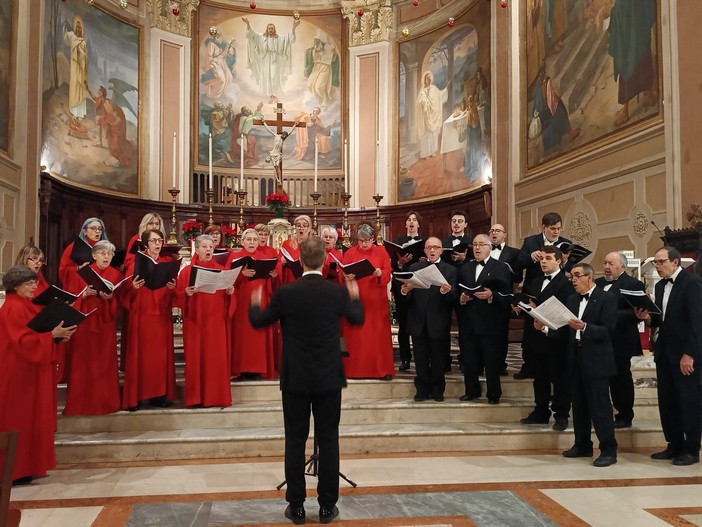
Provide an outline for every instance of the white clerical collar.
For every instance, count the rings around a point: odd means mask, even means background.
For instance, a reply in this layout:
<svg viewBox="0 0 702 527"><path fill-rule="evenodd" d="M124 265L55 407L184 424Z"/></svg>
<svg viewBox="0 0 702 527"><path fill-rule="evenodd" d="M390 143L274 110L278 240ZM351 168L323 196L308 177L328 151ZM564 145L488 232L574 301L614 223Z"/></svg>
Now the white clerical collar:
<svg viewBox="0 0 702 527"><path fill-rule="evenodd" d="M309 270L311 271L307 271L303 272L302 276L311 275L316 275L323 276L321 271L319 270Z"/></svg>

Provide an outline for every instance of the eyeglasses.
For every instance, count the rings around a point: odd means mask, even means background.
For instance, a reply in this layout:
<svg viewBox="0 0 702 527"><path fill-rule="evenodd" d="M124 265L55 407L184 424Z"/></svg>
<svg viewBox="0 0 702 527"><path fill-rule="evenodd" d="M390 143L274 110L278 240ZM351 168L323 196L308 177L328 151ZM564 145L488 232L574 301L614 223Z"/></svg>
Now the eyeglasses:
<svg viewBox="0 0 702 527"><path fill-rule="evenodd" d="M38 281L36 280L29 280L25 282L22 284L31 287L35 287L38 285Z"/></svg>
<svg viewBox="0 0 702 527"><path fill-rule="evenodd" d="M579 279L583 277L590 276L586 274L572 274L571 277L571 281L574 281Z"/></svg>
<svg viewBox="0 0 702 527"><path fill-rule="evenodd" d="M358 243L372 243L373 241L373 239L371 238L366 239L360 238L358 239Z"/></svg>
<svg viewBox="0 0 702 527"><path fill-rule="evenodd" d="M425 246L425 249L434 250L439 250L443 249L443 247L439 245L429 245Z"/></svg>
<svg viewBox="0 0 702 527"><path fill-rule="evenodd" d="M104 229L100 226L88 226L87 229L95 232L103 232Z"/></svg>
<svg viewBox="0 0 702 527"><path fill-rule="evenodd" d="M39 262L43 264L45 261L43 257L35 256L30 256L32 257L27 257L27 260L34 262Z"/></svg>
<svg viewBox="0 0 702 527"><path fill-rule="evenodd" d="M666 259L656 259L652 260L653 265L658 266L662 265L667 261L669 261L669 258L664 258Z"/></svg>
<svg viewBox="0 0 702 527"><path fill-rule="evenodd" d="M474 248L487 247L491 247L491 244L485 243L473 243L472 246Z"/></svg>
<svg viewBox="0 0 702 527"><path fill-rule="evenodd" d="M163 243L164 241L164 239L162 238L155 238L147 240L149 241L147 242L151 243Z"/></svg>
<svg viewBox="0 0 702 527"><path fill-rule="evenodd" d="M97 251L96 251L92 254L96 254L102 256L112 256L115 254L111 251L101 250Z"/></svg>
<svg viewBox="0 0 702 527"><path fill-rule="evenodd" d="M505 232L504 230L500 229L491 229L487 232L491 234L493 233L496 233Z"/></svg>

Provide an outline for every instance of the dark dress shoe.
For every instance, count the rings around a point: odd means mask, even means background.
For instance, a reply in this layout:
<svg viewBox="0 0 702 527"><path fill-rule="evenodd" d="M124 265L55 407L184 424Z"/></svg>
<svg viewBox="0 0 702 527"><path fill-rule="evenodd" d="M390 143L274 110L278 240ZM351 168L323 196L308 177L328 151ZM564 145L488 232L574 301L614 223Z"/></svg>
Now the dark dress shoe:
<svg viewBox="0 0 702 527"><path fill-rule="evenodd" d="M154 407L163 408L167 408L172 406L173 405L172 401L168 400L165 396L159 396L161 397L157 397L150 399L149 404Z"/></svg>
<svg viewBox="0 0 702 527"><path fill-rule="evenodd" d="M532 413L527 416L527 417L520 420L520 424L548 424L551 417L540 417L536 416Z"/></svg>
<svg viewBox="0 0 702 527"><path fill-rule="evenodd" d="M463 402L472 401L477 398L478 398L477 396L467 395L463 395L459 397L459 400Z"/></svg>
<svg viewBox="0 0 702 527"><path fill-rule="evenodd" d="M513 378L517 380L532 379L533 379L533 375L527 372L523 371L520 371L513 374Z"/></svg>
<svg viewBox="0 0 702 527"><path fill-rule="evenodd" d="M136 404L138 405L128 407L127 410L127 411L132 413L137 411L139 410L141 405L140 404Z"/></svg>
<svg viewBox="0 0 702 527"><path fill-rule="evenodd" d="M509 374L506 368L500 371L500 376L505 377L509 375Z"/></svg>
<svg viewBox="0 0 702 527"><path fill-rule="evenodd" d="M388 374L381 378L381 380L385 381L389 381L393 379L392 375Z"/></svg>
<svg viewBox="0 0 702 527"><path fill-rule="evenodd" d="M409 361L402 361L398 369L398 370L402 372L407 371L410 369L410 365Z"/></svg>
<svg viewBox="0 0 702 527"><path fill-rule="evenodd" d="M500 403L499 399L488 399L488 403L494 405L496 405Z"/></svg>
<svg viewBox="0 0 702 527"><path fill-rule="evenodd" d="M290 520L291 520L293 524L300 525L305 524L305 510L303 506L292 505L288 505L285 510L285 517Z"/></svg>
<svg viewBox="0 0 702 527"><path fill-rule="evenodd" d="M620 429L629 428L632 426L632 422L619 419L615 419L614 423L613 425L615 429Z"/></svg>
<svg viewBox="0 0 702 527"><path fill-rule="evenodd" d="M568 421L569 420L560 418L555 420L555 422L551 428L555 431L564 431L567 429L568 425Z"/></svg>
<svg viewBox="0 0 702 527"><path fill-rule="evenodd" d="M693 455L688 453L684 453L676 456L675 457L672 464L676 466L687 466L695 464L699 462L699 456Z"/></svg>
<svg viewBox="0 0 702 527"><path fill-rule="evenodd" d="M33 476L26 476L13 480L12 482L12 486L18 486L31 484L34 478Z"/></svg>
<svg viewBox="0 0 702 527"><path fill-rule="evenodd" d="M676 457L675 453L671 450L671 449L667 448L665 450L653 453L650 457L655 460L670 460Z"/></svg>
<svg viewBox="0 0 702 527"><path fill-rule="evenodd" d="M444 400L444 396L442 395L437 395L433 397L436 402L443 402Z"/></svg>
<svg viewBox="0 0 702 527"><path fill-rule="evenodd" d="M320 523L325 524L329 523L339 515L339 511L338 507L334 506L330 508L322 506L319 511L319 519Z"/></svg>
<svg viewBox="0 0 702 527"><path fill-rule="evenodd" d="M598 467L605 467L610 466L617 463L617 456L611 456L601 455L593 461L593 466Z"/></svg>
<svg viewBox="0 0 702 527"><path fill-rule="evenodd" d="M428 399L428 397L421 395L420 396L419 394L414 396L414 401L416 402L420 402L427 401Z"/></svg>
<svg viewBox="0 0 702 527"><path fill-rule="evenodd" d="M562 452L562 456L568 458L591 457L593 456L593 450L584 450L578 447L573 446L568 450Z"/></svg>

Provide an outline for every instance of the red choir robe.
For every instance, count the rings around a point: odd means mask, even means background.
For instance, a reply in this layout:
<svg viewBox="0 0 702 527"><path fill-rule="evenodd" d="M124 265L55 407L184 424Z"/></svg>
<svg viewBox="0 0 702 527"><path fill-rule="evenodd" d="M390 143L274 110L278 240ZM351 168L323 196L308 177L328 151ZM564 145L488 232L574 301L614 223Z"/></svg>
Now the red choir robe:
<svg viewBox="0 0 702 527"><path fill-rule="evenodd" d="M121 335L119 359L119 365L120 371L125 371L130 339L129 332L129 309L120 309L119 315L121 319ZM131 252L133 246L142 239L140 235L133 235L128 242L123 267L125 271L130 268L133 268L136 254Z"/></svg>
<svg viewBox="0 0 702 527"><path fill-rule="evenodd" d="M325 278L338 283L342 284L342 275L341 271L338 267L336 260L343 262L343 253L334 248L326 252L326 257L323 266L322 273Z"/></svg>
<svg viewBox="0 0 702 527"><path fill-rule="evenodd" d="M379 277L369 276L358 280L359 293L364 309L365 315L364 325L358 326L343 322L342 329L349 356L344 358L344 367L347 378L381 378L394 374L394 365L388 294L388 287L391 277L391 261L384 247L373 245L366 251L355 245L345 252L343 260L345 264L352 263L365 258L369 260L375 268L380 268L383 274Z"/></svg>
<svg viewBox="0 0 702 527"><path fill-rule="evenodd" d="M275 379L275 350L273 325L260 329L256 329L251 326L248 315L252 292L262 286L261 309L265 308L269 302L272 292L272 278L250 280L241 273L236 284L236 307L232 322L232 351L231 376L239 376L243 373L256 373L268 379ZM261 251L259 246L253 253L243 252L255 259L263 259L267 258L265 251Z"/></svg>
<svg viewBox="0 0 702 527"><path fill-rule="evenodd" d="M140 242L141 238L140 234L131 237L127 245L126 252L123 264L125 271L134 265L135 257L135 253L131 252L133 247L135 243Z"/></svg>
<svg viewBox="0 0 702 527"><path fill-rule="evenodd" d="M0 431L20 430L12 480L30 476L38 477L47 475L47 470L55 467L54 435L56 420L55 389L52 357L53 343L51 332L38 334L25 325L42 309L31 303L31 299L21 297L14 293L9 293L0 311L0 395Z"/></svg>
<svg viewBox="0 0 702 527"><path fill-rule="evenodd" d="M296 281L297 279L292 272L286 262L286 265L281 265L284 258L282 251L279 254L279 263L277 268L278 274L278 285L284 285ZM295 242L295 247L293 247L292 240L288 239L282 243L282 248L284 248L292 258L299 259L300 256L299 243Z"/></svg>
<svg viewBox="0 0 702 527"><path fill-rule="evenodd" d="M152 291L146 287L133 289L132 280L124 284L125 291L121 298L124 308L130 315L130 323L122 398L122 408L136 407L140 401L163 396L170 400L176 399L177 395L175 376L172 308L175 292L165 287ZM170 257L159 256L158 263L171 261ZM127 275L134 275L134 263L127 270Z"/></svg>
<svg viewBox="0 0 702 527"><path fill-rule="evenodd" d="M223 407L231 405L230 371L231 367L231 343L230 320L237 303L234 295L227 295L224 290L211 294L197 292L189 298L185 291L189 284L192 265L219 269L223 268L213 261L203 262L195 256L190 265L184 268L178 276L176 290L176 306L182 308L185 363L185 392L184 403L186 407L201 405L207 407L216 406Z"/></svg>
<svg viewBox="0 0 702 527"><path fill-rule="evenodd" d="M116 290L109 301L98 296L81 297L73 306L85 313L97 308L77 329L68 343L68 351L70 358L66 375L68 384L67 399L63 414L68 416L73 415L102 415L117 412L120 408L119 380L117 362L116 320L119 295L125 292L126 283ZM101 271L94 261L91 268L103 278L115 284L123 278L122 273L110 266ZM70 291L76 294L85 288L87 284L82 279L77 291Z"/></svg>

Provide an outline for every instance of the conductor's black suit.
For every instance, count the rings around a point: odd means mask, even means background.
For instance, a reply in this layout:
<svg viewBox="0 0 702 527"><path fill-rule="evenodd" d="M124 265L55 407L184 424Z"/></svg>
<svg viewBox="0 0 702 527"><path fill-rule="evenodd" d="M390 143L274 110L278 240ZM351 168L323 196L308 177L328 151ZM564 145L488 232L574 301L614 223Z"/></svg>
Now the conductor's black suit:
<svg viewBox="0 0 702 527"><path fill-rule="evenodd" d="M319 449L318 478L318 499L320 506L332 509L338 500L339 488L339 459L338 430L341 408L341 390L346 384L343 367L339 332L340 318L344 317L352 324L362 324L364 320L363 308L360 300L351 300L346 288L324 279L319 273L306 273L300 280L276 289L269 304L263 310L252 304L249 313L251 324L258 329L279 320L281 324L283 344L280 372L285 432L285 475L287 483L286 500L292 505L301 506L306 497L304 469L305 461L305 444L309 434L310 408L314 417L314 431Z"/></svg>

